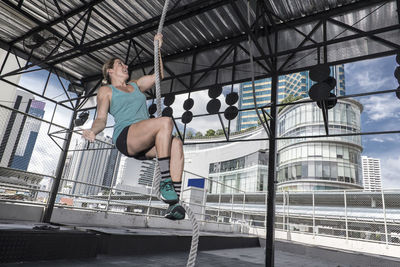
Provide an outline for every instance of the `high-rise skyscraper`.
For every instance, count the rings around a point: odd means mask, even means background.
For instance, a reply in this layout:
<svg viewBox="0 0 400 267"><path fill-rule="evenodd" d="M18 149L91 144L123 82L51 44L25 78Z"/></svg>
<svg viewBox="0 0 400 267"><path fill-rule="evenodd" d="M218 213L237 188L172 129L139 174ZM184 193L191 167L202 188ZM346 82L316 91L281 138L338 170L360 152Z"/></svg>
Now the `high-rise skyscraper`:
<svg viewBox="0 0 400 267"><path fill-rule="evenodd" d="M22 124L18 133L16 144L12 155L9 164L9 166L16 169L27 170L41 125L41 121L31 117L23 116ZM44 112L45 103L37 100L32 100L29 109L28 113L34 116L39 118L43 118Z"/></svg>
<svg viewBox="0 0 400 267"><path fill-rule="evenodd" d="M41 121L18 112L19 111L32 115L39 118L43 118L45 102L34 100L32 94L15 88L8 88L8 93L0 96L0 103L15 110L12 110L2 107L0 114L0 166L24 170L27 170L37 138L41 123Z"/></svg>
<svg viewBox="0 0 400 267"><path fill-rule="evenodd" d="M74 183L70 182L63 183L62 192L78 195L95 195L102 191L102 185L109 186L113 185L112 178L116 173L118 169L116 166L119 162L120 158L120 154L114 149L110 149L112 140L110 137L105 137L102 133L97 136L97 140L95 142L91 143L88 150L86 148L87 142L83 140L76 144L75 150L68 162L68 169L63 173L65 174L64 178L70 180L74 180ZM96 185L97 186L88 185L88 183Z"/></svg>
<svg viewBox="0 0 400 267"><path fill-rule="evenodd" d="M381 175L380 160L375 158L371 158L366 156L362 156L362 166L363 182L364 190L367 191L382 191Z"/></svg>
<svg viewBox="0 0 400 267"><path fill-rule="evenodd" d="M155 165L153 160L138 160L131 158L126 158L123 163L121 175L118 180L118 184L132 187L139 188L151 187L153 179L154 173L154 169Z"/></svg>
<svg viewBox="0 0 400 267"><path fill-rule="evenodd" d="M308 92L310 88L314 83L309 77L308 71L295 73L279 77L278 84L278 101L280 102L289 95L301 97L308 97ZM255 87L257 106L262 106L268 104L271 99L271 78L267 78L255 81ZM240 84L239 93L239 109L253 109L254 107L252 81ZM237 132L258 125L258 117L255 110L246 110L238 114L237 125ZM337 95L345 95L344 69L343 65L331 66L331 76L336 78L337 85L333 92Z"/></svg>

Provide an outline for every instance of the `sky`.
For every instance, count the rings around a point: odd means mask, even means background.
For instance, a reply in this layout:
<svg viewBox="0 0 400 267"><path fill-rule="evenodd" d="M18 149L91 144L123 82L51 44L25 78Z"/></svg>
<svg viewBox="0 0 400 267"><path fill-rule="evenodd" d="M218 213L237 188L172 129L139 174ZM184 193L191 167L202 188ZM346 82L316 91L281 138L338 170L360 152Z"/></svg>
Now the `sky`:
<svg viewBox="0 0 400 267"><path fill-rule="evenodd" d="M346 94L353 94L376 91L396 89L400 86L394 76L394 71L397 65L394 56L362 61L345 65L345 72ZM400 188L400 134L387 134L385 135L371 135L362 137L362 144L364 148L362 155L381 159L382 184L385 189ZM400 130L400 100L396 97L395 93L390 93L356 98L364 107L361 124L362 132L387 131Z"/></svg>
<svg viewBox="0 0 400 267"><path fill-rule="evenodd" d="M381 58L350 63L345 65L345 78L346 94L353 94L398 88L398 84L393 74L397 65L394 56ZM387 135L370 135L362 137L363 150L362 155L381 159L381 164L383 185L384 189L400 188L400 133ZM361 125L362 132L396 130L400 130L400 100L392 93L355 98L363 105ZM36 143L35 150L29 170L52 175L57 165L55 159L60 150L51 139L47 137L48 125L41 127L40 138ZM204 134L209 129L217 130L223 128L219 119L216 115L196 118L188 125L193 132L200 131ZM19 84L38 92L42 92L47 75L46 70L23 74ZM209 100L207 91L201 91L190 94L195 104L191 110L194 115L207 113L206 106ZM53 75L50 80L49 87L46 92L46 96L60 101L65 99L60 83ZM58 108L55 114L54 121L68 128L71 112L64 108ZM175 117L180 117L183 112L183 102L189 95L177 95L172 107ZM44 119L51 120L54 106L51 102L46 101L46 109ZM224 89L223 93L219 98L222 105L220 110L224 110L227 106L224 101L224 96L232 90L230 86ZM90 128L93 121L93 111L90 118L82 128ZM79 140L79 136L75 134L71 147ZM104 134L111 136L113 131L109 128ZM113 125L113 118L109 116L108 125ZM223 124L226 128L228 123L222 115ZM234 85L233 90L238 92L238 85ZM231 129L235 128L236 123L232 122ZM65 80L61 81L66 84ZM42 162L50 162L45 164Z"/></svg>

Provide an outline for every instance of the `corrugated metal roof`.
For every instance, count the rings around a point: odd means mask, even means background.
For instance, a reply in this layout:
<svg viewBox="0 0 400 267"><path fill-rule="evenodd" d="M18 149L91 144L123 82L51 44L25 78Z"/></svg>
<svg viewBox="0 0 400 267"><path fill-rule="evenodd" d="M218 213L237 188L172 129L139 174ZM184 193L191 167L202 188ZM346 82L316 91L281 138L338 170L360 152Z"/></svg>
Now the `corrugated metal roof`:
<svg viewBox="0 0 400 267"><path fill-rule="evenodd" d="M34 49L33 56L38 60L63 70L77 79L98 81L102 63L112 56L118 56L130 62L133 76L143 75L142 66L147 71L151 71L152 63L153 39L164 2L160 0L145 1L105 0L86 1L82 0L59 1L37 0L5 0L0 3L0 42L2 47L11 46L29 55L31 51L26 46L33 43L32 29L37 29L38 33L46 38L54 37L40 48ZM399 51L400 36L398 15L396 1L312 0L269 0L267 1L250 1L251 11L251 21L259 46L254 46L254 52L257 62L255 70L257 77L268 76L270 67L266 61L275 52L274 37L277 31L277 65L282 74L308 68L318 63L316 47L320 47L320 60L324 59L324 40L327 41L327 59L330 64L339 63L369 56L379 56ZM228 83L250 79L247 34L247 1L239 0L234 1L220 0L209 1L199 0L171 0L164 30L164 43L162 49L165 64L168 70L164 84L168 85L174 79L174 92L201 89L216 83ZM193 55L196 55L195 75L191 76L192 70ZM226 58L216 61L231 46L231 51ZM164 93L170 90L169 86L163 86ZM323 29L326 20L326 40ZM259 14L259 24L254 24ZM236 72L232 75L234 64ZM56 47L52 55L48 54ZM371 38L371 30L375 35ZM65 37L65 41L57 45Z"/></svg>

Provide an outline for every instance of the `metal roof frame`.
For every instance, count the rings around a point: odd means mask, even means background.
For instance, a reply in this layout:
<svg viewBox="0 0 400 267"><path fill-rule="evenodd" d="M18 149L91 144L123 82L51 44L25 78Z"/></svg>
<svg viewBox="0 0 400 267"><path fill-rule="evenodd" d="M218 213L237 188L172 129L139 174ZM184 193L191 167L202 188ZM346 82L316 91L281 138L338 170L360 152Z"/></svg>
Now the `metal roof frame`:
<svg viewBox="0 0 400 267"><path fill-rule="evenodd" d="M162 50L166 76L162 83L162 95L189 93L200 90L247 81L254 77L255 79L271 77L271 104L260 109L270 118L268 127L269 152L266 251L266 266L274 266L274 219L276 156L276 140L284 139L276 136L277 107L281 105L277 103L277 86L278 76L310 69L313 65L321 63L333 65L396 54L400 52L400 0L311 0L305 1L257 0L249 2L245 0L171 0L172 6L167 14L164 26L165 41ZM0 79L73 111L73 115L63 147L51 196L43 220L49 223L54 205L67 153L74 127L73 121L79 112L91 108L87 100L93 96L102 79L100 71L102 63L114 54L125 60L133 78L152 72L153 61L152 38L156 31L164 0L147 1L101 0L73 0L65 2L58 0L3 0L0 4L0 42L0 47L8 51L0 69ZM66 100L56 101L45 96L48 79L42 93L37 93L8 81L6 77L47 68L59 78L64 77L74 84L81 84L85 89L85 95L71 98L63 86ZM47 51L36 48L27 51L25 41L38 33L56 38L57 44ZM3 73L3 68L11 54L15 55L19 67L7 73ZM368 134L399 133L399 130L390 132L354 133L358 135ZM253 60L249 58L250 53L249 42L255 46ZM323 107L325 126L328 136L327 111ZM18 61L19 56L28 62L23 67ZM249 65L254 60L254 73L249 72ZM228 130L225 134L227 142L231 142ZM148 96L154 99L154 92L149 91ZM247 3L251 9L247 14ZM301 104L297 102L284 105ZM385 92L393 93L396 89ZM264 112L269 107L269 114Z"/></svg>
<svg viewBox="0 0 400 267"><path fill-rule="evenodd" d="M235 65L236 70L217 82L222 85L241 82L249 79L250 75L240 70L249 65L247 43L249 35L257 48L254 60L257 64L256 78L271 77L271 58L278 57L278 73L282 75L308 69L318 61L302 61L297 55L309 53L311 58L319 54L318 60L331 65L394 54L400 50L398 39L379 37L385 34L400 33L400 23L389 25L374 25L368 30L364 30L339 20L340 17L362 10L378 9L394 3L398 4L399 0L339 1L335 3L320 1L325 9L318 10L318 6L314 2L316 10L302 10L307 13L294 18L288 17L288 10L294 9L294 13L302 11L288 4L279 7L279 1L256 0L251 6L251 25L247 25L245 7L246 1L215 0L211 1L198 0L194 1L174 1L173 6L167 14L165 28L177 28L179 33L183 31L182 21L191 22L204 14L215 20L222 11L226 12L237 19L236 26L228 29L220 25L210 28L223 34L212 39L207 38L207 42L195 42L195 38L190 39L189 33L178 36L194 42L185 47L184 42L177 45L179 49L163 48L163 56L167 74L163 84L163 96L171 91L171 83L175 83L172 92L181 93L206 89L215 83L216 72L229 70ZM128 62L133 76L142 75L151 71L153 63L151 45L148 35L154 34L160 14L155 15L122 28L118 25L114 17L106 15L119 3L110 3L104 0L84 1L72 1L72 7L67 8L58 0L47 0L48 5L54 9L55 18L44 22L45 17L32 14L27 8L37 4L39 9L44 9L43 4L27 0L4 0L2 4L37 26L9 40L4 40L0 34L0 46L31 62L9 73L0 73L0 79L4 79L8 76L23 73L35 66L58 71L61 76L67 76L76 83L81 82L85 87L87 93L94 93L101 77L100 69L104 58L100 58L99 50L108 49L116 52ZM21 42L34 34L47 31L60 39L58 46L66 46L65 50L58 52L51 52L43 58L34 51L28 55L21 47ZM335 47L361 38L366 38L383 46L372 53L333 60L329 58L329 46ZM206 64L193 59L193 55L209 56L213 58L224 53L231 43L241 48L239 54L219 64ZM90 40L85 39L89 29L95 27L99 19L106 20L111 28L109 33ZM274 44L279 41L279 35L297 34L296 46L288 47L273 54ZM79 75L75 70L80 68L73 61L89 58L97 67L97 72L82 70ZM355 33L338 38L326 38L333 28ZM207 76L203 82L198 82L189 88L188 80L193 80L193 74ZM183 70L176 70L176 61L195 62L194 66L189 66ZM145 9L152 5L162 4L161 0L141 4ZM115 44L125 44L117 50L112 49ZM313 35L322 35L321 40L316 40ZM399 13L398 9L396 14L387 14L393 17ZM305 31L304 25L312 27ZM61 69L60 64L65 64Z"/></svg>

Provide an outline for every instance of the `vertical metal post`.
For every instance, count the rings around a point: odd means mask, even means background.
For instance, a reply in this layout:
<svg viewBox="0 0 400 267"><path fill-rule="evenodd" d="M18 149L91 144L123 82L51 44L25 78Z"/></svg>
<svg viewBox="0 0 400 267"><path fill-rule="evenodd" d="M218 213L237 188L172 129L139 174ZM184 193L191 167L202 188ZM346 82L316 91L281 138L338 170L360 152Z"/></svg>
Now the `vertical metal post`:
<svg viewBox="0 0 400 267"><path fill-rule="evenodd" d="M315 238L315 193L313 189L312 194L312 199L313 215L313 228L312 226L313 232L313 238Z"/></svg>
<svg viewBox="0 0 400 267"><path fill-rule="evenodd" d="M323 47L324 51L324 63L326 64L328 61L328 54L326 42L327 42L327 21L326 18L323 22L323 37L324 43Z"/></svg>
<svg viewBox="0 0 400 267"><path fill-rule="evenodd" d="M344 198L345 218L346 235L346 241L348 238L348 227L347 212L347 198L346 191L344 191Z"/></svg>
<svg viewBox="0 0 400 267"><path fill-rule="evenodd" d="M282 195L283 199L283 210L282 215L283 213L282 218L282 226L283 230L286 230L286 212L285 214L286 210L286 191L283 191Z"/></svg>
<svg viewBox="0 0 400 267"><path fill-rule="evenodd" d="M152 190L151 188L150 197L149 195L149 200L147 210L147 214L145 215L149 216L150 212L150 210L152 199Z"/></svg>
<svg viewBox="0 0 400 267"><path fill-rule="evenodd" d="M149 200L147 211L147 215L146 220L147 220L150 213L151 203L152 203L153 191L154 185L153 183L151 188ZM153 160L154 166L153 178L156 174L156 169L158 168L157 163L158 165L157 161ZM186 175L186 173L183 174ZM153 181L154 183L154 178Z"/></svg>
<svg viewBox="0 0 400 267"><path fill-rule="evenodd" d="M290 231L290 210L289 212L290 206L290 198L289 191L286 191L287 195L287 228L289 233Z"/></svg>
<svg viewBox="0 0 400 267"><path fill-rule="evenodd" d="M384 196L384 192L385 191L381 190L382 200L382 204L384 219L384 224L385 234L385 238L386 246L388 246L388 232L387 228L386 213L385 200Z"/></svg>
<svg viewBox="0 0 400 267"><path fill-rule="evenodd" d="M206 213L206 208L207 194L207 190L209 183L208 179L204 177L204 182L203 195L202 206L202 210L203 220L205 220L206 216L205 217Z"/></svg>
<svg viewBox="0 0 400 267"><path fill-rule="evenodd" d="M274 267L274 245L275 237L274 233L275 213L276 181L276 155L277 151L276 144L276 138L277 132L276 128L277 122L277 109L276 105L278 100L277 98L278 84L278 75L276 71L276 59L273 63L274 69L272 74L271 87L271 113L270 128L271 132L269 140L269 153L268 176L268 184L267 217L266 245L266 255L265 253L266 266L270 267Z"/></svg>
<svg viewBox="0 0 400 267"><path fill-rule="evenodd" d="M233 209L234 199L233 188L231 188L232 192L232 196L231 207L231 215L230 218L231 216L230 221L232 224L233 218Z"/></svg>
<svg viewBox="0 0 400 267"><path fill-rule="evenodd" d="M50 195L49 200L46 207L41 221L45 223L50 223L51 218L55 203L56 198L60 184L68 152L73 133L74 124L74 120L75 120L78 112L77 109L75 109L72 116L69 127L69 132L68 132L66 140L64 142L63 149L60 156L57 167L56 172L56 177L53 183ZM79 104L80 100L77 100L77 105Z"/></svg>
<svg viewBox="0 0 400 267"><path fill-rule="evenodd" d="M105 213L107 217L107 215L112 192L113 189L112 189L114 182L116 178L115 171L116 173L117 163L118 155L117 153L116 161L114 165L113 172L113 179L112 179L109 191L107 202ZM110 158L111 156L112 151L111 149Z"/></svg>
<svg viewBox="0 0 400 267"><path fill-rule="evenodd" d="M218 189L220 189L219 192L219 202L217 214L217 223L219 223L220 212L221 202L221 187L219 183L218 184L220 188Z"/></svg>
<svg viewBox="0 0 400 267"><path fill-rule="evenodd" d="M267 212L265 212L265 220L264 225L266 229L267 221ZM267 207L267 195L268 195L266 191L265 196L265 207Z"/></svg>
<svg viewBox="0 0 400 267"><path fill-rule="evenodd" d="M245 219L245 214L244 216L245 210L245 198L246 196L244 191L243 194L243 207L242 220L244 223Z"/></svg>

